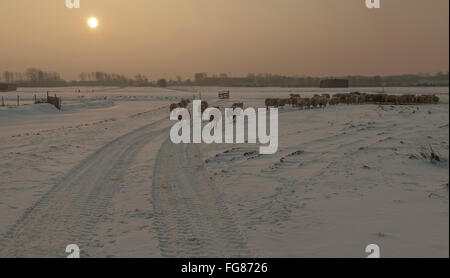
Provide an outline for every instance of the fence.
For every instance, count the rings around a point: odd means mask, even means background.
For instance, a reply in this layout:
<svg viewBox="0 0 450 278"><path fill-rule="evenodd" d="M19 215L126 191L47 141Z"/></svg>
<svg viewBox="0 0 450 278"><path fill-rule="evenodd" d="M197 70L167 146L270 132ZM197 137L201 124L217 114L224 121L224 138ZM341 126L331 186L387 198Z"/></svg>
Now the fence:
<svg viewBox="0 0 450 278"><path fill-rule="evenodd" d="M55 93L55 96L54 97L50 96L49 95L47 91L47 103L54 105L58 110L61 110L61 105L62 101L61 97L57 97Z"/></svg>
<svg viewBox="0 0 450 278"><path fill-rule="evenodd" d="M1 105L0 105L1 107L5 107L6 106L5 104L5 100L3 96L1 96ZM20 98L18 94L17 97L17 101L16 105L19 106L20 106Z"/></svg>
<svg viewBox="0 0 450 278"><path fill-rule="evenodd" d="M62 106L62 99L61 97L57 97L56 94L54 96L50 96L48 91L47 93L47 97L43 99L37 99L36 93L34 96L34 104L47 103L51 104L57 108L59 110L61 110ZM6 106L5 101L6 101L3 95L1 98L0 107L4 107ZM21 102L20 96L18 94L17 96L17 101L16 105L19 106L20 106Z"/></svg>

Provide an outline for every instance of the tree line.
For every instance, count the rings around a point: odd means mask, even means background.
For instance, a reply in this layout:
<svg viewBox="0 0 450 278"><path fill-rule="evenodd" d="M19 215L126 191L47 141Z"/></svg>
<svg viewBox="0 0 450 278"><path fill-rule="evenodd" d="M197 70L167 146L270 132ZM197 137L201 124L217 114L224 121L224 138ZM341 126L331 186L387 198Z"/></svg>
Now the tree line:
<svg viewBox="0 0 450 278"><path fill-rule="evenodd" d="M281 87L319 87L321 80L328 79L333 79L337 77L292 76L277 75L268 73L264 74L255 74L251 73L244 77L230 77L225 74L215 75L209 76L205 73L198 73L194 75L194 81L188 80L181 83L181 85L212 86L237 86L260 87L274 86ZM344 76L339 76L340 79L348 79L350 87L365 87L420 86L449 86L449 73L439 72L435 74L420 73L418 74L411 74L384 76L364 76L360 75ZM177 84L180 82L170 81L169 84Z"/></svg>
<svg viewBox="0 0 450 278"><path fill-rule="evenodd" d="M63 81L60 74L56 72L43 71L37 68L29 68L22 72L16 72L4 71L1 75L0 80L7 82L14 82L27 81L31 82L54 81Z"/></svg>
<svg viewBox="0 0 450 278"><path fill-rule="evenodd" d="M136 74L132 79L122 74L110 73L98 71L94 72L83 72L79 74L78 80L68 81L64 80L58 72L44 71L37 68L29 68L22 72L17 72L5 71L0 74L0 82L14 83L20 86L132 86L157 86L161 87L174 86L216 86L235 87L239 86L248 87L266 87L270 86L283 87L318 87L321 80L334 77L294 76L286 76L267 73L261 74L256 74L250 73L246 76L240 77L232 77L224 73L210 76L205 73L198 73L194 74L193 79L183 79L179 76L174 80L159 79L152 81L146 76L142 74ZM439 72L435 74L424 73L386 76L361 76L363 75L343 76L338 77L348 80L350 87L375 87L406 86L449 86L449 72Z"/></svg>

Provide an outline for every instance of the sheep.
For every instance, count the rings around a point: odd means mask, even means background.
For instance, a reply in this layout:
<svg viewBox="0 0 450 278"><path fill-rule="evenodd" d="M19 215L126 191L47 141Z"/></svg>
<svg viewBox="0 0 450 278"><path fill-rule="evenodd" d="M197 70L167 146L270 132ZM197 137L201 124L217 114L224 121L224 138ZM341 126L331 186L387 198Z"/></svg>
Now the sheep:
<svg viewBox="0 0 450 278"><path fill-rule="evenodd" d="M364 93L360 95L359 98L359 103L361 104L365 104L366 102L366 94Z"/></svg>
<svg viewBox="0 0 450 278"><path fill-rule="evenodd" d="M360 95L355 94L351 94L349 98L349 100L350 104L359 104Z"/></svg>
<svg viewBox="0 0 450 278"><path fill-rule="evenodd" d="M313 108L317 108L317 107L319 104L319 98L318 100L317 95L315 95L312 99L311 97L311 101L310 103L312 107Z"/></svg>
<svg viewBox="0 0 450 278"><path fill-rule="evenodd" d="M438 103L440 102L440 98L438 96L434 95L432 95L433 103L437 104Z"/></svg>
<svg viewBox="0 0 450 278"><path fill-rule="evenodd" d="M244 109L244 103L234 103L232 106L233 109L239 108Z"/></svg>
<svg viewBox="0 0 450 278"><path fill-rule="evenodd" d="M338 97L333 96L329 102L329 104L334 106L338 104L339 104L340 100Z"/></svg>
<svg viewBox="0 0 450 278"><path fill-rule="evenodd" d="M345 94L339 93L341 94L336 94L332 97L334 97L339 99L339 103L349 104L351 103L350 98L351 100L351 95L349 94Z"/></svg>
<svg viewBox="0 0 450 278"><path fill-rule="evenodd" d="M386 102L386 99L387 95L382 93L378 93L380 94L370 94L366 96L366 98L369 102L374 103L382 103Z"/></svg>
<svg viewBox="0 0 450 278"><path fill-rule="evenodd" d="M203 113L208 107L208 102L204 101L201 101L201 112Z"/></svg>
<svg viewBox="0 0 450 278"><path fill-rule="evenodd" d="M386 102L390 104L397 104L398 102L398 97L395 95L387 95L385 101Z"/></svg>
<svg viewBox="0 0 450 278"><path fill-rule="evenodd" d="M300 110L321 107L319 108L326 107L328 104L334 106L341 103L346 104L388 104L392 105L411 104L421 103L424 104L434 104L439 103L440 98L435 95L425 95L417 96L412 94L396 95L389 95L382 93L371 94L356 92L350 93L339 93L332 96L329 94L316 94L311 98L301 98L299 94L290 94L290 99L280 99L276 98L270 99L266 99L265 102L267 109L271 106L274 107L283 107L287 104L289 104L293 107L298 107Z"/></svg>
<svg viewBox="0 0 450 278"><path fill-rule="evenodd" d="M322 95L323 96L316 97L317 102L319 107L322 108L322 107L325 108L327 106L328 102L328 101L327 97L326 97Z"/></svg>
<svg viewBox="0 0 450 278"><path fill-rule="evenodd" d="M171 112L177 108L179 107L177 103L173 103L171 104L170 105L170 112Z"/></svg>
<svg viewBox="0 0 450 278"><path fill-rule="evenodd" d="M283 107L290 103L290 99L278 99L278 104L281 108L285 108Z"/></svg>
<svg viewBox="0 0 450 278"><path fill-rule="evenodd" d="M265 105L267 109L270 107L278 107L278 101L277 99L273 99L269 98L271 99L266 99L265 101Z"/></svg>
<svg viewBox="0 0 450 278"><path fill-rule="evenodd" d="M301 98L299 94L290 94L289 104L293 107L297 107L299 103L299 101Z"/></svg>
<svg viewBox="0 0 450 278"><path fill-rule="evenodd" d="M170 104L170 111L171 113L174 109L179 108L186 108L191 101L187 99L184 99L178 103L174 103Z"/></svg>
<svg viewBox="0 0 450 278"><path fill-rule="evenodd" d="M309 109L310 105L310 99L308 98L302 98L298 100L297 107L302 110L305 109Z"/></svg>
<svg viewBox="0 0 450 278"><path fill-rule="evenodd" d="M322 94L322 97L324 97L328 100L332 99L331 98L330 94Z"/></svg>
<svg viewBox="0 0 450 278"><path fill-rule="evenodd" d="M406 94L405 95L401 95L399 98L399 102L403 104L408 104L415 103L416 101L416 99L414 95Z"/></svg>

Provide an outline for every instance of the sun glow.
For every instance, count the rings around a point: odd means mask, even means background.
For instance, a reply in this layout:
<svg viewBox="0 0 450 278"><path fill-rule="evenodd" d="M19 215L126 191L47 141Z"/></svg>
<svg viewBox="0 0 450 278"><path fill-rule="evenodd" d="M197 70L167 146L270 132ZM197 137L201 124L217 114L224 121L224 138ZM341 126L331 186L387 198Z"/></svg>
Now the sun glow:
<svg viewBox="0 0 450 278"><path fill-rule="evenodd" d="M93 29L97 28L99 23L97 19L98 18L92 17L88 19L88 23L89 27Z"/></svg>

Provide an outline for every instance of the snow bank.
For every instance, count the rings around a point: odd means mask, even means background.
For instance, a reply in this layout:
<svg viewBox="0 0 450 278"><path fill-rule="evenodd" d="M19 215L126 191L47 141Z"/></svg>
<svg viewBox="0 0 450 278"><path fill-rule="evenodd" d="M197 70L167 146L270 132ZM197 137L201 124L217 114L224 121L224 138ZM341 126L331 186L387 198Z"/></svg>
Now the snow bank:
<svg viewBox="0 0 450 278"><path fill-rule="evenodd" d="M10 107L5 107L0 109L0 123L12 122L17 121L21 121L38 117L53 115L60 113L60 111L50 104L38 104L34 105L27 105L16 107L12 106Z"/></svg>

